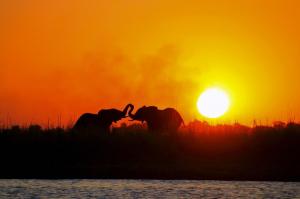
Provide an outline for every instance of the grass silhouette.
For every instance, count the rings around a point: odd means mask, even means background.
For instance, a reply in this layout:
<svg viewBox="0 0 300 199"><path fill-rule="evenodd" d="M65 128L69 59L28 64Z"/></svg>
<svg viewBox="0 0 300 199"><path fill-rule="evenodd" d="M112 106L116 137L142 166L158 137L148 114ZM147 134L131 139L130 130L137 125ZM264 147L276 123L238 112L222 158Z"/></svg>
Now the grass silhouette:
<svg viewBox="0 0 300 199"><path fill-rule="evenodd" d="M136 178L163 179L211 179L234 180L266 180L299 181L300 177L300 125L296 123L279 123L272 126L257 126L252 128L238 124L230 125L220 125L212 126L207 123L199 121L193 121L176 133L172 132L156 134L149 133L144 126L138 124L128 125L124 124L117 128L114 128L110 134L95 134L75 133L70 130L60 128L44 129L37 125L32 125L26 128L22 128L18 126L0 130L0 147L1 155L0 178Z"/></svg>

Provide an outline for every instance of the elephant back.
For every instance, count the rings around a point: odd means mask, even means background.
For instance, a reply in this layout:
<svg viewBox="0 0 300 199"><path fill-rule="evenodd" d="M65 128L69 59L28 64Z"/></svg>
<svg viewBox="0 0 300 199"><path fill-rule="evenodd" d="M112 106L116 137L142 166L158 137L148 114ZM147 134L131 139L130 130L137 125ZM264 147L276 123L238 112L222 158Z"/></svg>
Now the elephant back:
<svg viewBox="0 0 300 199"><path fill-rule="evenodd" d="M79 132L86 132L91 133L100 129L100 125L99 127L100 122L99 118L97 114L87 113L83 113L78 119L73 127L73 130Z"/></svg>
<svg viewBox="0 0 300 199"><path fill-rule="evenodd" d="M181 116L177 110L173 108L167 108L163 110L162 118L165 122L166 123L165 126L170 130L175 131L179 128L182 123L184 123L183 120Z"/></svg>

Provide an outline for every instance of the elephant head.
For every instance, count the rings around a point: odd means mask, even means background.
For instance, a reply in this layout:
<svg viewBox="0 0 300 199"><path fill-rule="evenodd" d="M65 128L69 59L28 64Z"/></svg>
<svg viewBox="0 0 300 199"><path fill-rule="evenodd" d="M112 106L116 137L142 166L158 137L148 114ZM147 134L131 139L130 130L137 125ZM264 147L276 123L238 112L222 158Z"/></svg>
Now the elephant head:
<svg viewBox="0 0 300 199"><path fill-rule="evenodd" d="M183 120L179 113L174 109L172 108L167 108L163 110L159 110L156 106L143 106L137 110L135 114L132 114L132 110L129 111L129 115L133 120L137 120L142 122L146 121L149 130L155 132L160 132L164 131L175 132L183 122Z"/></svg>
<svg viewBox="0 0 300 199"><path fill-rule="evenodd" d="M100 119L103 123L106 123L110 125L113 122L118 122L116 121L123 119L121 118L125 118L128 111L130 109L131 112L133 109L133 105L131 104L127 104L125 108L122 111L117 109L103 109L98 112L98 115Z"/></svg>
<svg viewBox="0 0 300 199"><path fill-rule="evenodd" d="M156 106L152 106L146 107L148 106L144 106L140 108L135 112L137 113L133 114L132 115L132 110L129 111L129 116L134 120L142 121L142 122L146 121L147 122L153 118L156 113L157 113L158 109Z"/></svg>

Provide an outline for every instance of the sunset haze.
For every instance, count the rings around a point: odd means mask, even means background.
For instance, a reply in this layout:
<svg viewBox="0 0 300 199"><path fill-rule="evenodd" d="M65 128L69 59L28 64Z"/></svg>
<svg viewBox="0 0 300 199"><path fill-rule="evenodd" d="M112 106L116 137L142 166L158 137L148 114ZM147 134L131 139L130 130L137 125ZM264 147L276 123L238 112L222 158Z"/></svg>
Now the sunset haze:
<svg viewBox="0 0 300 199"><path fill-rule="evenodd" d="M255 120L265 124L270 124L274 121L300 120L300 3L296 0L254 0L250 1L232 0L187 0L183 1L159 0L116 0L112 1L96 0L81 1L77 0L43 0L0 0L0 125L38 123L42 125L61 123L67 125L77 119L79 115L85 112L97 113L101 108L114 108L123 109L126 104L131 103L137 108L144 105L156 105L160 108L173 107L179 111L186 122L196 119L204 119L197 110L197 99L204 90L210 87L217 87L225 91L230 97L230 110L216 121L228 123L238 122L249 125Z"/></svg>

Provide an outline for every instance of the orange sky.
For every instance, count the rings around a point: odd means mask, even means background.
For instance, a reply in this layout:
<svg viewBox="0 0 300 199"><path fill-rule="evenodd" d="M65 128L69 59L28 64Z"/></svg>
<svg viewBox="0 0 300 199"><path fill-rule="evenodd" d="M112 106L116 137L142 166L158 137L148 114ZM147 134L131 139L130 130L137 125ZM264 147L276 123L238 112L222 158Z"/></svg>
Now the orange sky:
<svg viewBox="0 0 300 199"><path fill-rule="evenodd" d="M300 4L298 0L253 0L249 1L235 0L111 0L44 0L0 0L0 122L5 123L36 123L46 124L49 117L51 123L57 123L57 118L60 114L64 123L68 123L84 112L96 112L102 108L114 107L122 109L129 101L138 107L142 105L157 105L161 108L166 107L176 107L182 114L186 122L195 118L202 119L196 108L197 97L206 87L219 86L228 92L232 101L230 111L218 121L222 122L239 122L249 124L255 119L270 123L274 120L286 120L294 118L299 122L300 114Z"/></svg>

